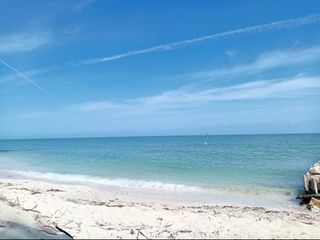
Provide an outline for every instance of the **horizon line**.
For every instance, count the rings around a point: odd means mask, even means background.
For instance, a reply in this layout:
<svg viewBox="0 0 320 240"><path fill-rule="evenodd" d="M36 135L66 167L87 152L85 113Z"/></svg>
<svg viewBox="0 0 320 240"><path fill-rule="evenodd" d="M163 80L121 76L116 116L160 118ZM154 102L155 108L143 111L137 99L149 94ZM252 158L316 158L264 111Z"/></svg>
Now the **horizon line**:
<svg viewBox="0 0 320 240"><path fill-rule="evenodd" d="M0 138L0 141L25 140L48 140L69 139L84 139L105 138L139 138L146 137L144 138L151 137L188 137L209 136L235 136L266 135L303 135L320 134L320 132L300 132L296 133L290 132L286 133L282 132L272 133L244 133L216 134L208 134L207 136L205 131L204 134L183 134L161 135L134 135L112 136L90 136L84 137L86 136L78 137L46 137L24 138Z"/></svg>

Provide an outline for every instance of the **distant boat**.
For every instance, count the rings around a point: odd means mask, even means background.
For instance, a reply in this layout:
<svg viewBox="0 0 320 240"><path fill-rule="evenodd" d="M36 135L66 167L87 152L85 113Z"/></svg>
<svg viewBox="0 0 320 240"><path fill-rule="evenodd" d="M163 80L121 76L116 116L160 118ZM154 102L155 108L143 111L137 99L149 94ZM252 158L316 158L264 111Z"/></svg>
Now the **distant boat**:
<svg viewBox="0 0 320 240"><path fill-rule="evenodd" d="M208 140L207 142L208 138L208 133L207 131L205 138L204 145L208 145Z"/></svg>

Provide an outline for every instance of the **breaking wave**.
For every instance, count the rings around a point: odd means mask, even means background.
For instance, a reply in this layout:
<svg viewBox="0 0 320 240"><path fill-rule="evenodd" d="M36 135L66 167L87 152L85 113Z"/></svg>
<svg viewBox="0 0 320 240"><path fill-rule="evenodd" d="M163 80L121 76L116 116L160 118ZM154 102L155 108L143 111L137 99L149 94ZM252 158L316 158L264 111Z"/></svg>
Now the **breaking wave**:
<svg viewBox="0 0 320 240"><path fill-rule="evenodd" d="M179 184L166 183L158 181L152 181L138 180L119 178L105 178L87 175L69 174L64 174L49 172L23 171L9 170L5 172L11 176L18 177L24 177L36 180L50 181L66 183L92 184L114 187L132 188L139 189L161 190L179 192L188 192L201 191L204 189L194 186L190 186Z"/></svg>

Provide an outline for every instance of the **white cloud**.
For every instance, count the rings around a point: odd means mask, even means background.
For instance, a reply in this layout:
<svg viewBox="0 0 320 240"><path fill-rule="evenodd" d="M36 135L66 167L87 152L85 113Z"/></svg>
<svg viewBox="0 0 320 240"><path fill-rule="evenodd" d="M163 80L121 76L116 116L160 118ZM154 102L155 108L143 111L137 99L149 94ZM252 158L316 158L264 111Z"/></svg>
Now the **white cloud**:
<svg viewBox="0 0 320 240"><path fill-rule="evenodd" d="M104 62L112 61L132 56L144 54L153 52L162 51L166 51L193 44L210 40L219 39L224 37L237 35L242 34L247 34L257 32L273 30L296 27L320 22L320 14L313 14L304 17L279 21L265 24L252 26L224 32L213 34L195 38L170 43L139 50L134 50L130 51L120 54L98 58L80 61L74 64L77 65L82 65L99 63Z"/></svg>
<svg viewBox="0 0 320 240"><path fill-rule="evenodd" d="M236 52L233 50L227 50L229 51L225 51L225 53L228 57L231 61L236 55Z"/></svg>
<svg viewBox="0 0 320 240"><path fill-rule="evenodd" d="M135 112L144 111L148 111L158 109L167 109L179 107L192 107L200 104L221 101L247 100L272 98L276 97L280 98L287 97L293 97L299 94L308 94L308 90L316 89L320 89L320 77L311 77L297 76L290 79L282 79L258 81L218 88L211 88L199 91L189 90L188 91L181 89L171 91L167 91L155 96L133 99L129 99L121 102L103 101L99 101L89 102L67 106L66 110L87 112L88 111L122 110Z"/></svg>
<svg viewBox="0 0 320 240"><path fill-rule="evenodd" d="M175 78L187 78L200 79L211 78L211 79L234 75L238 75L245 76L254 74L262 72L268 70L280 67L284 67L310 63L320 60L320 46L313 47L299 50L274 51L260 55L255 61L247 64L239 65L235 66L231 68L222 68L204 71L200 71L186 74L182 74L174 77Z"/></svg>
<svg viewBox="0 0 320 240"><path fill-rule="evenodd" d="M49 42L51 41L51 34L47 32L38 33L32 32L28 32L30 33L23 33L13 34L2 36L0 38L0 52L1 54L5 54L19 52L26 52L31 51L43 46Z"/></svg>
<svg viewBox="0 0 320 240"><path fill-rule="evenodd" d="M123 107L124 105L117 103L116 103L109 101L90 101L92 102L87 102L79 104L70 105L65 108L65 110L71 110L87 112L88 111L93 111L110 109L114 109Z"/></svg>
<svg viewBox="0 0 320 240"><path fill-rule="evenodd" d="M159 95L151 97L148 97L137 100L137 102L142 102L145 104L163 104L186 103L206 102L235 100L252 99L260 99L274 97L292 96L303 90L316 88L320 88L320 78L306 77L301 77L297 77L292 79L258 81L225 87L217 88L212 88L200 91L184 90L178 90L165 92Z"/></svg>
<svg viewBox="0 0 320 240"><path fill-rule="evenodd" d="M236 66L232 68L223 68L177 75L172 77L172 79L181 78L196 78L194 79L205 78L222 77L227 75L236 74L253 74L277 67L308 63L320 59L320 46L313 47L301 50L275 51L261 55L255 62ZM304 17L275 22L267 24L254 26L221 33L206 36L157 46L150 48L130 51L122 54L80 61L73 63L61 64L63 65L44 68L46 72L57 70L67 67L111 61L132 56L157 51L168 50L194 43L212 39L220 38L226 36L231 36L242 33L249 33L259 31L292 27L320 22L320 14L315 14ZM50 34L44 34L41 38L41 35L28 37L29 35L25 34L0 37L0 51L10 52L17 51L25 51L34 49L50 41ZM1 76L0 81L7 81L15 78L9 75L10 76ZM43 73L42 69L31 70L32 75L42 74ZM228 51L224 53L230 57L234 57L234 51ZM72 29L77 31L80 29Z"/></svg>
<svg viewBox="0 0 320 240"><path fill-rule="evenodd" d="M84 1L79 1L74 5L72 7L73 10L76 11L80 11L92 4L97 0L82 0Z"/></svg>

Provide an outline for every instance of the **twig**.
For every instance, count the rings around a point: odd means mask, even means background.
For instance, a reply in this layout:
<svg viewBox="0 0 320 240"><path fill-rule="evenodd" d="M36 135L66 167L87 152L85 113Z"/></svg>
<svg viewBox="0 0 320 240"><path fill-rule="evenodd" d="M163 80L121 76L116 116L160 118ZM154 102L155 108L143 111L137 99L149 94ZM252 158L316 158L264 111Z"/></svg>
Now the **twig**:
<svg viewBox="0 0 320 240"><path fill-rule="evenodd" d="M56 225L55 226L56 229L70 237L72 240L73 238L71 234L70 234L66 231Z"/></svg>
<svg viewBox="0 0 320 240"><path fill-rule="evenodd" d="M147 237L144 233L139 230L138 231L137 240L139 236L139 234L140 234L147 239L151 239Z"/></svg>
<svg viewBox="0 0 320 240"><path fill-rule="evenodd" d="M107 230L116 230L116 228L110 227L110 224L105 224L107 223L102 224L104 223L98 223L100 222L96 221L95 224L102 229ZM105 228L106 227L108 228Z"/></svg>
<svg viewBox="0 0 320 240"><path fill-rule="evenodd" d="M33 191L32 190L31 195L40 194L42 193L39 191Z"/></svg>
<svg viewBox="0 0 320 240"><path fill-rule="evenodd" d="M47 192L65 192L65 191L58 189L51 188L53 189L48 189Z"/></svg>
<svg viewBox="0 0 320 240"><path fill-rule="evenodd" d="M111 205L107 204L104 206L109 207L116 207L121 208L126 206L122 204L115 204L113 205L109 204Z"/></svg>
<svg viewBox="0 0 320 240"><path fill-rule="evenodd" d="M30 211L35 212L39 214L42 212L39 211L34 209L39 205L36 204L33 208L29 209L23 208L21 209L25 211Z"/></svg>
<svg viewBox="0 0 320 240"><path fill-rule="evenodd" d="M189 230L180 230L177 232L184 233L191 233L193 231Z"/></svg>

